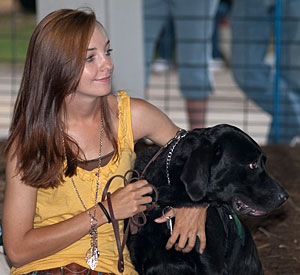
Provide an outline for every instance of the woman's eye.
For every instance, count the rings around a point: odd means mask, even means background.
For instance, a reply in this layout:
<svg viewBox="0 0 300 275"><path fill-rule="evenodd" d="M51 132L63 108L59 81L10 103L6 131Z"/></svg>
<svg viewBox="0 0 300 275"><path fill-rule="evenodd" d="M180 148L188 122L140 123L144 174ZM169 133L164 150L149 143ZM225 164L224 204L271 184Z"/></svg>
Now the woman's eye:
<svg viewBox="0 0 300 275"><path fill-rule="evenodd" d="M258 168L257 164L258 163L254 162L250 164L249 165L250 169L254 169Z"/></svg>
<svg viewBox="0 0 300 275"><path fill-rule="evenodd" d="M106 50L105 53L107 56L110 56L112 51L114 50L110 48L111 49Z"/></svg>
<svg viewBox="0 0 300 275"><path fill-rule="evenodd" d="M92 55L86 58L87 63L88 62L90 62L94 59L94 55Z"/></svg>

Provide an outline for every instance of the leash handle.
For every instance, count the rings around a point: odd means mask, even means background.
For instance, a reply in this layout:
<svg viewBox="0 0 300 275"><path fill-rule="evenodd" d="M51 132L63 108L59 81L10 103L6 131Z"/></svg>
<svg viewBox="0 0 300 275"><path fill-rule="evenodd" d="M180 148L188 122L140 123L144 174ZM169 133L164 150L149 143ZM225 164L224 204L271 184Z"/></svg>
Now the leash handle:
<svg viewBox="0 0 300 275"><path fill-rule="evenodd" d="M119 258L118 261L118 269L120 273L124 273L124 262L123 253L126 243L128 236L130 228L131 234L136 234L139 226L140 227L146 224L147 220L146 216L145 216L144 212L140 212L133 216L129 218L128 224L125 230L122 243L121 242L119 230L119 226L118 222L115 218L111 200L111 193L107 191L112 182L116 178L121 178L124 182L124 186L134 182L141 179L139 172L135 170L129 170L123 175L125 176L119 175L115 175L108 180L105 186L102 196L102 200L103 202L107 196L108 209L111 219L112 224L117 246ZM145 210L150 211L156 203L158 199L158 192L155 186L149 184L153 189L155 196L154 200L151 205ZM138 176L130 178L130 182L127 177L130 173L134 174L134 173ZM142 222L139 221L142 220Z"/></svg>
<svg viewBox="0 0 300 275"><path fill-rule="evenodd" d="M101 201L104 201L108 193L108 190L112 182L115 178L121 178L123 181L125 186L134 182L142 179L142 176L137 170L131 169L127 171L126 171L124 175L125 176L119 175L115 175L108 180L104 188L104 190L102 196ZM154 199L151 204L145 211L149 211L154 208L158 200L158 192L157 188L153 185L151 184L147 184L152 187L154 194L155 194ZM133 219L133 224L137 225L138 226L142 226L146 223L146 218L145 215L139 215L139 214L144 212L139 212L137 217ZM130 181L129 179L128 181L128 177L129 173L136 174L136 177L131 177ZM145 219L142 223L137 222L141 216L143 220Z"/></svg>

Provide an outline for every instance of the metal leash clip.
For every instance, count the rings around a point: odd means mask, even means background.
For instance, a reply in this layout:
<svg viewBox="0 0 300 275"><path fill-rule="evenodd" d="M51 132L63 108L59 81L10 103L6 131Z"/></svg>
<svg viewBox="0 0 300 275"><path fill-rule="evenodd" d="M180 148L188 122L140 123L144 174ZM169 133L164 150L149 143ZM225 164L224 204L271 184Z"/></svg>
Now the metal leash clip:
<svg viewBox="0 0 300 275"><path fill-rule="evenodd" d="M162 212L163 218L164 216L167 220L167 226L170 231L170 235L172 235L173 229L172 218L175 217L175 210L174 208L170 206L166 206L166 208L165 206ZM171 211L171 216L169 212Z"/></svg>

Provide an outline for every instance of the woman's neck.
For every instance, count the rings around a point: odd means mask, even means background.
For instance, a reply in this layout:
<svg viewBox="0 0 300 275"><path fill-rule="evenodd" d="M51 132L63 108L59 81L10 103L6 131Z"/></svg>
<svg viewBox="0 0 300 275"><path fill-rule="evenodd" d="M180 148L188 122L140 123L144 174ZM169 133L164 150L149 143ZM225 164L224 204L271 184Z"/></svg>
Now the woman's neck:
<svg viewBox="0 0 300 275"><path fill-rule="evenodd" d="M101 119L101 105L102 97L87 98L78 97L71 95L66 98L65 102L65 106L64 119L66 126L74 124L90 123L94 123L95 120L98 121Z"/></svg>

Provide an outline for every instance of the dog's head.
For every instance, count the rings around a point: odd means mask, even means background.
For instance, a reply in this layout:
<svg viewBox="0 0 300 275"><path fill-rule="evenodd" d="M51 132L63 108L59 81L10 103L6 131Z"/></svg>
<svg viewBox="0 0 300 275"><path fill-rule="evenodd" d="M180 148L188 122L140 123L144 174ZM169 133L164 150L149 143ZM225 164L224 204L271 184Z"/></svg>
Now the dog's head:
<svg viewBox="0 0 300 275"><path fill-rule="evenodd" d="M238 128L228 125L222 124L205 130L199 129L191 131L182 146L190 146L192 148L185 162L180 178L184 185L189 196L192 201L202 201L232 204L235 211L243 215L256 216L262 216L281 205L288 197L287 192L276 182L271 178L266 169L266 157L257 143L245 133Z"/></svg>

